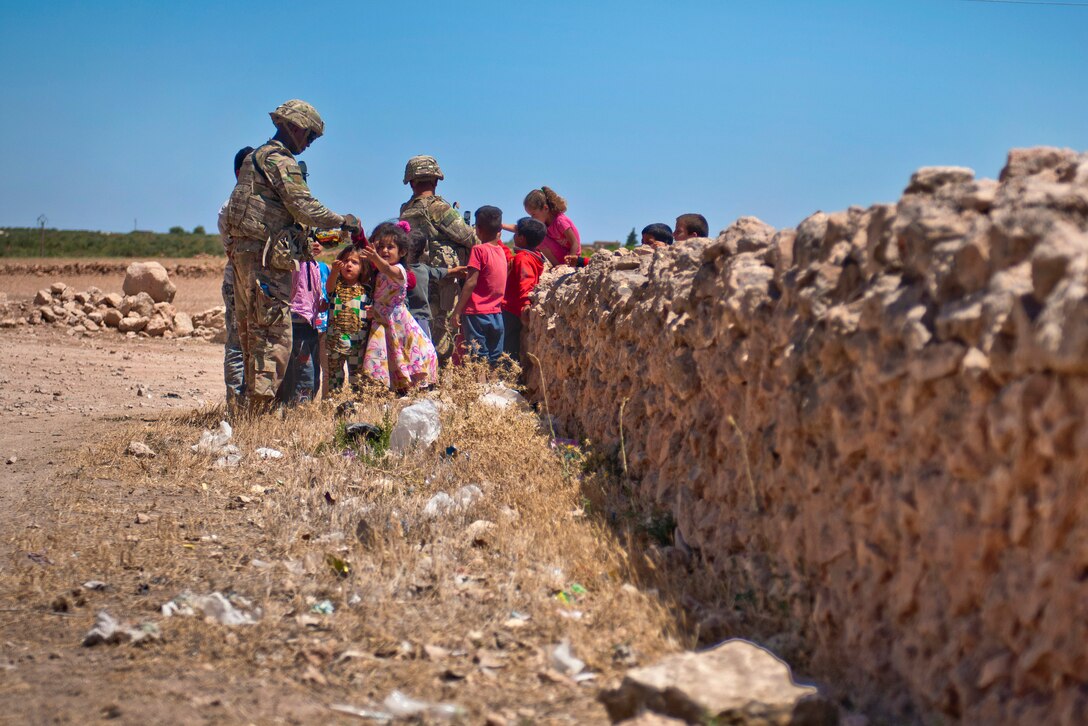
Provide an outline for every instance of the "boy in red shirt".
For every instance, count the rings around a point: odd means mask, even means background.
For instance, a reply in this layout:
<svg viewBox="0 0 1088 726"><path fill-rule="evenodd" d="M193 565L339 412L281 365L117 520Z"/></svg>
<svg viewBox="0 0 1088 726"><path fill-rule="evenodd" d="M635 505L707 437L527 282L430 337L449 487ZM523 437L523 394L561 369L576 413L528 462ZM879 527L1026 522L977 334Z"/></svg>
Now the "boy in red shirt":
<svg viewBox="0 0 1088 726"><path fill-rule="evenodd" d="M543 223L530 217L525 217L519 220L515 228L514 245L517 251L510 266L502 309L502 314L504 325L504 352L515 360L519 360L521 331L527 316L527 310L530 304L529 295L540 279L546 263L545 257L537 248L546 236L547 230Z"/></svg>
<svg viewBox="0 0 1088 726"><path fill-rule="evenodd" d="M488 360L494 366L503 353L504 329L501 308L507 284L507 253L500 239L502 228L502 211L496 207L484 206L475 212L476 231L481 243L472 248L467 265L467 276L451 320L453 330L460 328L468 353Z"/></svg>

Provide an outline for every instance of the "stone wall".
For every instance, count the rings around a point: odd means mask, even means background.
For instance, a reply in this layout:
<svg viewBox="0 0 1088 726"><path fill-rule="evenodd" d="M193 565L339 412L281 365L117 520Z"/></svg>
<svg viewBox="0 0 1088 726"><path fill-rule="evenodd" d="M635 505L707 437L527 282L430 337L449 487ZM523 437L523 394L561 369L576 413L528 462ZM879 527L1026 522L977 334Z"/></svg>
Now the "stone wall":
<svg viewBox="0 0 1088 726"><path fill-rule="evenodd" d="M1012 151L999 181L977 180L968 168L926 168L915 173L899 202L811 215L794 229L776 230L752 217L741 218L714 239L693 240L653 254L597 254L585 270L555 269L543 278L524 340L540 363L530 380L545 379L551 411L566 432L616 447L623 401L626 456L642 494L673 509L683 538L726 578L744 570L766 589L778 588L813 650L812 667L862 700L875 697L885 712L924 718L941 715L974 723L1075 723L1088 706L1088 154L1044 148Z"/></svg>

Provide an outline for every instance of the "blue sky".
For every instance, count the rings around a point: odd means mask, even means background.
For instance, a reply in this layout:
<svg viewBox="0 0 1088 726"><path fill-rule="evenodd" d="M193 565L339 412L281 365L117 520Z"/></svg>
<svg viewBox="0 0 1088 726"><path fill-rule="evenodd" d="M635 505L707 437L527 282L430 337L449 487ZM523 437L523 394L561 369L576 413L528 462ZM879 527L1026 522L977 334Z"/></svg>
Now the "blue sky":
<svg viewBox="0 0 1088 726"><path fill-rule="evenodd" d="M546 183L566 197L584 241L624 238L628 230L694 210L707 215L713 233L747 213L780 227L793 225L813 212L896 199L915 167L961 164L995 177L1010 147L1048 144L1088 149L1088 8L951 0L787 0L711 1L378 3L374 2L0 2L0 64L5 111L0 117L7 169L0 187L0 226L31 226L42 212L56 228L119 230L204 226L210 229L233 183L231 160L238 147L263 142L274 131L266 113L288 97L309 100L323 113L328 133L305 153L315 194L336 211L357 213L367 226L394 215L408 194L400 179L407 157L423 152L437 156L448 178L438 191L468 208L494 203L515 219L526 191Z"/></svg>

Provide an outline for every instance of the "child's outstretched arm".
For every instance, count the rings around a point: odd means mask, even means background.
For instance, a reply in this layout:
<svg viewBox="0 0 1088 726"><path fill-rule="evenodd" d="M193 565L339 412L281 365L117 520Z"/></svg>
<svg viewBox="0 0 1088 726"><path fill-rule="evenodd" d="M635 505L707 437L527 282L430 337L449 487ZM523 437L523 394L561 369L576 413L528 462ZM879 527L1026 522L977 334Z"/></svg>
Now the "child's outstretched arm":
<svg viewBox="0 0 1088 726"><path fill-rule="evenodd" d="M374 265L379 272L398 285L406 283L405 275L401 267L391 265L377 254L376 248L368 247L362 250L363 257L369 262Z"/></svg>
<svg viewBox="0 0 1088 726"><path fill-rule="evenodd" d="M580 256L581 252L581 246L579 237L572 228L567 228L564 233L564 236L568 243L569 255Z"/></svg>
<svg viewBox="0 0 1088 726"><path fill-rule="evenodd" d="M450 318L451 321L450 326L455 333L459 330L461 318L464 310L467 306L478 280L479 270L473 267L469 267L466 279L464 283L456 306Z"/></svg>
<svg viewBox="0 0 1088 726"><path fill-rule="evenodd" d="M342 260L335 260L333 264L326 282L325 288L327 295L332 296L335 292L337 283L342 265Z"/></svg>

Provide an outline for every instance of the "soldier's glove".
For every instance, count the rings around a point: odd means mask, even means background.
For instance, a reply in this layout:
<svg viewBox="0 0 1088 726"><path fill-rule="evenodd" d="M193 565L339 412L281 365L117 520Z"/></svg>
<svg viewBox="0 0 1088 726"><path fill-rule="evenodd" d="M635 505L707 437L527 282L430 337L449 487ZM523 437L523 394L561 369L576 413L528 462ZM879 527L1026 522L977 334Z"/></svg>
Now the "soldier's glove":
<svg viewBox="0 0 1088 726"><path fill-rule="evenodd" d="M341 228L350 232L353 236L360 232L362 228L361 222L359 220L355 215L349 214L343 216L343 221Z"/></svg>

